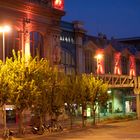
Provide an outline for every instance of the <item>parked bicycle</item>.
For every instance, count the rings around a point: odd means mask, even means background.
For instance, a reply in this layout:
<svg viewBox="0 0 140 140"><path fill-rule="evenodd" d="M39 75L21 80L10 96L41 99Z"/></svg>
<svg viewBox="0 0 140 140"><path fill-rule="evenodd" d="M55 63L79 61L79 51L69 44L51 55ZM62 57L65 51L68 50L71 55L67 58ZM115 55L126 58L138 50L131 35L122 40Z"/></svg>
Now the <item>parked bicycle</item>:
<svg viewBox="0 0 140 140"><path fill-rule="evenodd" d="M3 138L5 140L12 140L13 138L13 136L14 132L9 129L7 129L4 131Z"/></svg>
<svg viewBox="0 0 140 140"><path fill-rule="evenodd" d="M51 124L46 125L45 128L48 132L58 132L63 131L63 127L62 126L59 122L54 119L52 119L50 123Z"/></svg>

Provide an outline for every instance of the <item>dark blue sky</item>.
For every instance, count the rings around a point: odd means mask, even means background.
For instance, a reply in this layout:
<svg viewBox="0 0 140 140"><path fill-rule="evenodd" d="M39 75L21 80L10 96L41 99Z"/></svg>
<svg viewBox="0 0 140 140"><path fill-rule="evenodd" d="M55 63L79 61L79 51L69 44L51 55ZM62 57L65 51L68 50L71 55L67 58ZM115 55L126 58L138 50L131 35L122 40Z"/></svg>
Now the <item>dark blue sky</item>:
<svg viewBox="0 0 140 140"><path fill-rule="evenodd" d="M140 0L65 0L65 8L66 14L63 18L63 20L69 21L78 20L83 21L85 29L88 31L88 34L95 35L97 36L98 32L101 32L107 35L108 39L112 36L116 38L137 37L135 36L140 37Z"/></svg>

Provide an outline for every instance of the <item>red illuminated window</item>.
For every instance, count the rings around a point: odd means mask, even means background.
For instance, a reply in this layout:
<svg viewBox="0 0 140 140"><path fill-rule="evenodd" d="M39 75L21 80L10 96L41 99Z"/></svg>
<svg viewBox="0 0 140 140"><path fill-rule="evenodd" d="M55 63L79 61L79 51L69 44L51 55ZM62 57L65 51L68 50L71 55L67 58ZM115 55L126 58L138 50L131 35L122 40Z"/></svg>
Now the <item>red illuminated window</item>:
<svg viewBox="0 0 140 140"><path fill-rule="evenodd" d="M64 10L64 0L53 0L53 6L55 9Z"/></svg>

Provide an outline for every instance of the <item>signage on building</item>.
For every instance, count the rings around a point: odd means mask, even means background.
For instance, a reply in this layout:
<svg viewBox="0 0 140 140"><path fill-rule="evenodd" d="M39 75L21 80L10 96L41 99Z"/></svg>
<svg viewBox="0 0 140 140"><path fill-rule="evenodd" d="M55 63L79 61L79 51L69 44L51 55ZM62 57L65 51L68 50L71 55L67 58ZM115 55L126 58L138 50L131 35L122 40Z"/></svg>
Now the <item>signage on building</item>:
<svg viewBox="0 0 140 140"><path fill-rule="evenodd" d="M52 3L53 7L56 9L60 10L64 10L64 0L53 0Z"/></svg>
<svg viewBox="0 0 140 140"><path fill-rule="evenodd" d="M13 105L5 105L5 110L14 110L15 108L15 106Z"/></svg>

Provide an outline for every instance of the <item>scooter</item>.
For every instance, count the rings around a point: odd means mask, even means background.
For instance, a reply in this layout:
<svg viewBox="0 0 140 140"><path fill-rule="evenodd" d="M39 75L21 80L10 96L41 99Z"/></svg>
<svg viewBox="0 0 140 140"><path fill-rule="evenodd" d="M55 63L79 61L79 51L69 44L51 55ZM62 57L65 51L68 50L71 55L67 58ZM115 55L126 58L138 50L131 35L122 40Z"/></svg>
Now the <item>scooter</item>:
<svg viewBox="0 0 140 140"><path fill-rule="evenodd" d="M41 131L39 127L33 126L32 128L32 132L33 134L37 134L42 135L44 133L45 129L43 125L41 127Z"/></svg>

